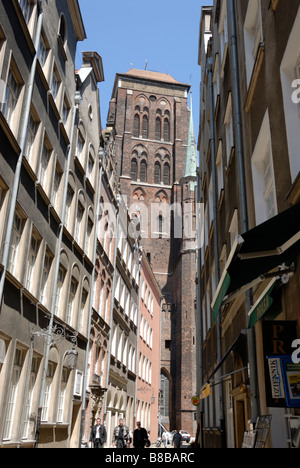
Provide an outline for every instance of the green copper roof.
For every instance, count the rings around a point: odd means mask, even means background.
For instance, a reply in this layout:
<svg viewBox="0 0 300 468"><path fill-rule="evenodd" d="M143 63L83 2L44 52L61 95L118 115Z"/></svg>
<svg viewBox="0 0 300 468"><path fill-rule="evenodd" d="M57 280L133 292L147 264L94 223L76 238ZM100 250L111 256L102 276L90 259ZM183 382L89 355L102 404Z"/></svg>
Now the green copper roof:
<svg viewBox="0 0 300 468"><path fill-rule="evenodd" d="M196 141L195 135L193 118L192 101L192 96L191 98L190 123L189 128L188 141L186 158L185 173L185 177L186 177L192 176L193 177L197 175L197 171L198 161Z"/></svg>

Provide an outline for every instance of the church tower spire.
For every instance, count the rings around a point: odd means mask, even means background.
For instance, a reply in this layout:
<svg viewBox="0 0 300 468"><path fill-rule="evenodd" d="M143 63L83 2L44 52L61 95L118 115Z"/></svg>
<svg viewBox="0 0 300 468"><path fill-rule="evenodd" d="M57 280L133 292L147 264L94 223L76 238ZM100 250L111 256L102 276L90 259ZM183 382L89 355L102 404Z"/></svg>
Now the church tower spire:
<svg viewBox="0 0 300 468"><path fill-rule="evenodd" d="M198 160L196 142L194 127L193 117L192 96L191 92L190 101L190 119L188 139L186 159L185 172L184 177L196 177L197 173ZM191 186L191 190L194 190L194 183L192 188Z"/></svg>

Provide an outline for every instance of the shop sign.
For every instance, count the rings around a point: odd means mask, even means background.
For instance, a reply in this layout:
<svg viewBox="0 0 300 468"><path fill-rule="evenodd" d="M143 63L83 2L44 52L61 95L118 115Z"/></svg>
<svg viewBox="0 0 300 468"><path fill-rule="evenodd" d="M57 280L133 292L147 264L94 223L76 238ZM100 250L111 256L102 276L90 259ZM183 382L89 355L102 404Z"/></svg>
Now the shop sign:
<svg viewBox="0 0 300 468"><path fill-rule="evenodd" d="M283 380L281 366L281 358L272 357L268 359L269 370L270 382L271 386L272 398L276 400L285 398L284 382Z"/></svg>
<svg viewBox="0 0 300 468"><path fill-rule="evenodd" d="M286 365L287 361L294 366L291 357L294 351L293 344L295 339L297 339L297 322L283 321L262 321L263 331L263 344L265 360L265 370L266 402L268 407L280 407L284 408L300 405L300 399L291 398L292 394L298 391L298 383L300 386L300 374L298 381L297 373L293 372L291 367Z"/></svg>

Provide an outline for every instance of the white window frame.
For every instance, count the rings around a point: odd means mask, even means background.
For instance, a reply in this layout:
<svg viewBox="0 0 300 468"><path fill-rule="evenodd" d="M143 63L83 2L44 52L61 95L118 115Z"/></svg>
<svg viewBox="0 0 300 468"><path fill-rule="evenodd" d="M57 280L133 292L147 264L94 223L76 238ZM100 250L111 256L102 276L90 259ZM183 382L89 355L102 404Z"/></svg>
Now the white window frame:
<svg viewBox="0 0 300 468"><path fill-rule="evenodd" d="M272 149L272 142L270 125L269 114L267 109L260 131L252 157L252 171L256 220L257 226L278 213L276 194L276 185L273 162ZM274 202L274 209L270 214L268 207L268 198L272 190L273 194ZM266 186L266 169L265 165L266 156L269 158L268 179Z"/></svg>

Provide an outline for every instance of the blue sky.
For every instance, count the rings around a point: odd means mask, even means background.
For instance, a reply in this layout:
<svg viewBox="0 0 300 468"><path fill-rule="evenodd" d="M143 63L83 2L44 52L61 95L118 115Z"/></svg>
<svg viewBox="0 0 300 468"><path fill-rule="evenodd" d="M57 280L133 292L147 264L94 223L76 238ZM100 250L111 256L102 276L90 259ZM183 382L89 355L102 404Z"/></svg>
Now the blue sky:
<svg viewBox="0 0 300 468"><path fill-rule="evenodd" d="M88 40L79 43L76 61L77 67L81 65L81 51L96 51L102 56L105 78L105 82L100 84L100 92L102 123L103 128L105 127L109 103L116 73L125 73L131 68L144 69L147 60L147 70L170 74L178 81L192 85L193 99L193 113L196 136L198 135L200 71L198 64L198 47L201 7L211 3L210 1L194 0L151 0L147 2L142 0L115 0L111 1L95 0L79 0Z"/></svg>

